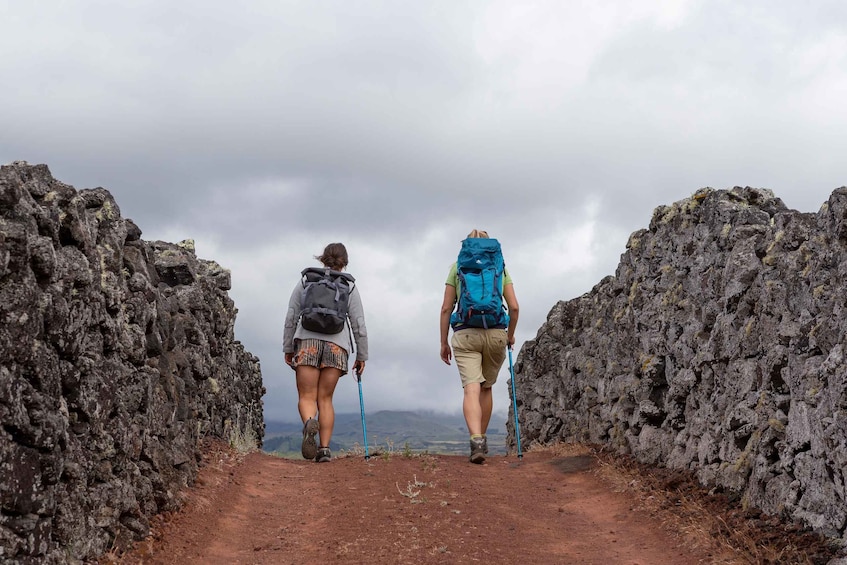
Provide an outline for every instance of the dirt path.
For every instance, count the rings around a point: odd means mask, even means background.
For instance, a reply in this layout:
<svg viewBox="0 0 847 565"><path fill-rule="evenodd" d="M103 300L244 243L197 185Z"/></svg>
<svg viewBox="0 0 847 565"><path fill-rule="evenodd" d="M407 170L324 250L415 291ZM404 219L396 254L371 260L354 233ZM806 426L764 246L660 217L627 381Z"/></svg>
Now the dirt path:
<svg viewBox="0 0 847 565"><path fill-rule="evenodd" d="M686 540L663 529L658 520L626 494L615 492L592 470L597 460L588 454L564 454L549 450L524 454L524 458L493 456L480 466L469 464L465 457L392 454L388 456L337 458L329 464L287 460L255 452L235 461L222 455L202 469L197 486L189 490L185 509L154 527L154 535L121 559L121 563L178 564L445 563L511 563L680 565L716 562L705 551L695 552Z"/></svg>

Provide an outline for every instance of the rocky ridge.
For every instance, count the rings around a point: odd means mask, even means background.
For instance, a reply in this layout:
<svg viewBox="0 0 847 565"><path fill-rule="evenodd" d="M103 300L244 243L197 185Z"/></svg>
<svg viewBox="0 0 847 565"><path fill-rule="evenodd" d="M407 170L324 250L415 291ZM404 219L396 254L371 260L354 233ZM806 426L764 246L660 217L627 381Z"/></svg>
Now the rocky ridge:
<svg viewBox="0 0 847 565"><path fill-rule="evenodd" d="M770 190L736 187L730 190L701 189L685 200L657 208L648 228L632 233L614 276L606 277L584 296L555 304L534 340L525 343L516 364L517 400L523 446L560 440L592 442L636 457L640 462L693 471L703 485L740 497L744 505L803 524L842 541L847 537L847 282L847 186L835 190L817 214L789 210ZM514 444L514 427L509 416L509 434Z"/></svg>
<svg viewBox="0 0 847 565"><path fill-rule="evenodd" d="M55 180L46 166L17 162L0 168L0 430L0 563L70 563L86 561L148 533L150 516L179 506L178 491L196 477L201 445L205 437L259 444L264 433L260 363L234 337L236 309L228 294L231 274L213 261L197 259L190 239L178 244L142 241L140 228L122 216L113 196L103 188L79 190Z"/></svg>

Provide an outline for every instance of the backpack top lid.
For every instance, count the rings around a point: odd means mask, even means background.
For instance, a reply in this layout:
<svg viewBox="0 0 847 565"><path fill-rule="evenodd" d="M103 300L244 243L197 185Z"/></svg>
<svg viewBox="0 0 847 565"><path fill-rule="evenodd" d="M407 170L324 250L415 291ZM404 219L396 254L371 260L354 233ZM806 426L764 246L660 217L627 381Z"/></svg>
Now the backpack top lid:
<svg viewBox="0 0 847 565"><path fill-rule="evenodd" d="M344 279L349 283L355 282L355 278L351 274L338 271L323 267L309 267L304 269L301 273L304 285L308 282L316 282L325 278L329 278L334 280L340 278Z"/></svg>
<svg viewBox="0 0 847 565"><path fill-rule="evenodd" d="M493 238L468 238L463 240L460 252L457 261L457 269L462 270L480 270L488 268L493 268L501 273L504 268L504 261L500 244L498 240Z"/></svg>

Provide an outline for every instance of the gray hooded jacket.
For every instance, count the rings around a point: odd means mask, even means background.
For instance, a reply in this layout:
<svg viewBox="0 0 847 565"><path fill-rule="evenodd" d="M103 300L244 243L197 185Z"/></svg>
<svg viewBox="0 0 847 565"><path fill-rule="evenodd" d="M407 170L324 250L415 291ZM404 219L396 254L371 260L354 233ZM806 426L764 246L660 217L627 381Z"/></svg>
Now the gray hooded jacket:
<svg viewBox="0 0 847 565"><path fill-rule="evenodd" d="M291 295L285 321L283 345L285 353L291 353L295 351L294 339L318 339L334 343L345 349L350 355L353 345L350 338L351 331L355 341L356 355L356 361L368 361L368 349L367 332L362 304L358 288L354 285L349 297L348 312L348 319L344 329L336 334L326 334L314 332L304 329L300 322L301 301L303 294L303 284L298 282Z"/></svg>

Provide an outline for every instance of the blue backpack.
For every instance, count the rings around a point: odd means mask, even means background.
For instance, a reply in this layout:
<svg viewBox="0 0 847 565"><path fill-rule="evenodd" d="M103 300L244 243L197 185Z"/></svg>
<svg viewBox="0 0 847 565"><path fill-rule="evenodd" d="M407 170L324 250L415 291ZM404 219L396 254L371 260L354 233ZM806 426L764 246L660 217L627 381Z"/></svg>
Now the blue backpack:
<svg viewBox="0 0 847 565"><path fill-rule="evenodd" d="M464 326L488 328L508 325L509 317L502 298L504 270L505 266L500 244L496 239L486 238L468 238L463 241L457 261L457 273L460 283L460 288L456 310L451 316L451 327Z"/></svg>

